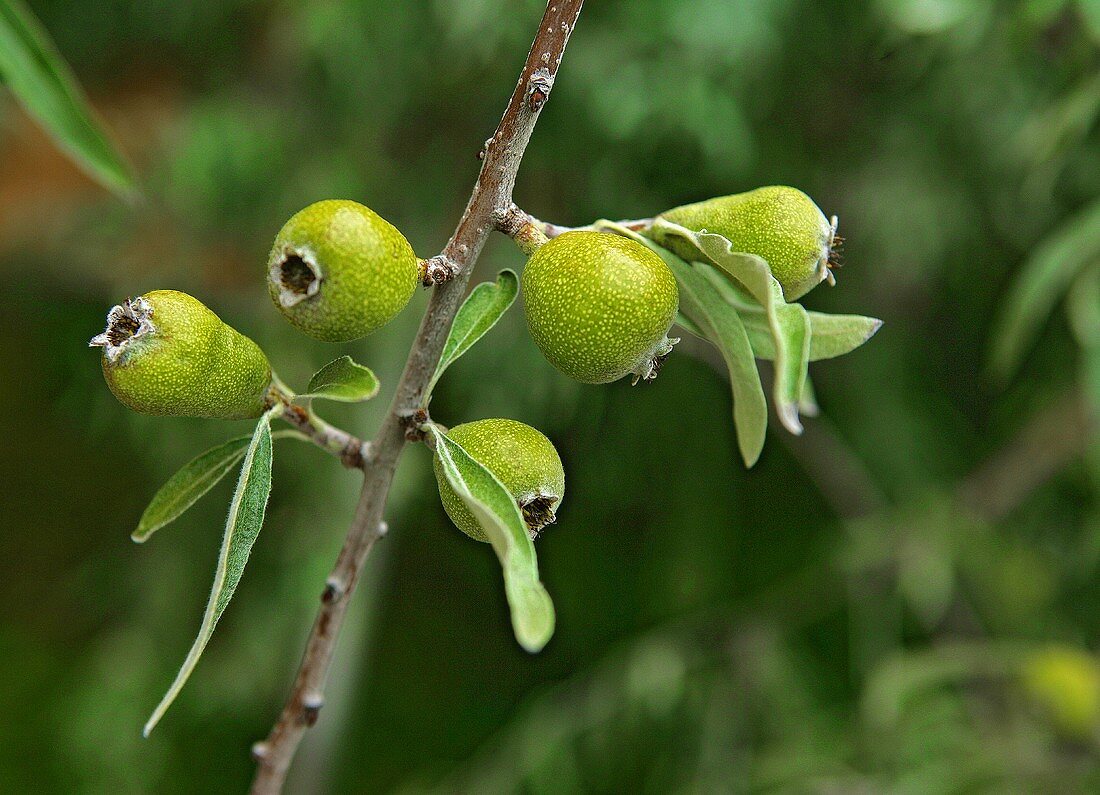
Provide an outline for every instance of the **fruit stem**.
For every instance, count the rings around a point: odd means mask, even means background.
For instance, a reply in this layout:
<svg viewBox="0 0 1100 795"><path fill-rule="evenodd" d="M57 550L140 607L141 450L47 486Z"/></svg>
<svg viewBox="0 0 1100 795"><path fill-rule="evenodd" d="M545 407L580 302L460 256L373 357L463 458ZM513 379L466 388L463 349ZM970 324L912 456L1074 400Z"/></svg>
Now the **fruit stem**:
<svg viewBox="0 0 1100 795"><path fill-rule="evenodd" d="M352 469L364 469L370 458L370 444L329 423L314 413L311 407L305 407L294 404L295 394L273 372L272 381L268 391L268 402L273 406L281 406L281 411L277 416L298 430L306 439L335 457L345 466Z"/></svg>
<svg viewBox="0 0 1100 795"><path fill-rule="evenodd" d="M516 244L525 255L529 257L535 253L549 239L535 223L526 223L520 229L512 238Z"/></svg>
<svg viewBox="0 0 1100 795"><path fill-rule="evenodd" d="M529 257L550 239L543 230L544 224L512 203L502 220L497 223L497 229L511 238L525 255Z"/></svg>

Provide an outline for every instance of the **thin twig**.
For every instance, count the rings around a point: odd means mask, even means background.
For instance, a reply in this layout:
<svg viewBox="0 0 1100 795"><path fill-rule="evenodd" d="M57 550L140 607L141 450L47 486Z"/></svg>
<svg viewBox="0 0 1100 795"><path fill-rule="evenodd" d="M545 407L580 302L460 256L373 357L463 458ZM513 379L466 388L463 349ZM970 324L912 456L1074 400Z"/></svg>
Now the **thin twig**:
<svg viewBox="0 0 1100 795"><path fill-rule="evenodd" d="M323 703L324 685L347 606L371 547L384 533L383 511L396 466L405 445L405 418L415 412L432 375L477 258L491 232L501 224L512 203L512 192L521 161L541 109L549 96L565 49L584 0L550 0L515 90L493 137L486 143L482 168L462 218L438 260L455 264L454 278L436 287L407 360L390 409L373 441L355 517L322 596L322 602L288 701L266 740L253 747L258 766L251 792L261 795L280 792L295 752L307 728L315 723Z"/></svg>
<svg viewBox="0 0 1100 795"><path fill-rule="evenodd" d="M363 470L370 459L370 444L320 418L311 409L294 404L294 394L277 378L268 393L270 405L281 404L281 411L277 416L291 425L309 441L337 458L345 467Z"/></svg>
<svg viewBox="0 0 1100 795"><path fill-rule="evenodd" d="M314 444L338 458L343 465L349 468L363 470L370 460L370 444L349 433L326 422L304 407L288 403L279 417L293 426Z"/></svg>

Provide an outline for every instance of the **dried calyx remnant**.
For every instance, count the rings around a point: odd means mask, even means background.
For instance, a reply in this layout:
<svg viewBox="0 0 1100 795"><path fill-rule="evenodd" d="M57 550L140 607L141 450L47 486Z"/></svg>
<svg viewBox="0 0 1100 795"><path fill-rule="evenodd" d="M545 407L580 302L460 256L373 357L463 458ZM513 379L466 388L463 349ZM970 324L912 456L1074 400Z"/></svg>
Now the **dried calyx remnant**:
<svg viewBox="0 0 1100 795"><path fill-rule="evenodd" d="M106 330L90 340L89 347L103 347L108 361L116 362L132 342L148 334L152 334L156 329L152 321L153 308L145 298L140 296L136 298L128 298L122 304L114 306L108 314Z"/></svg>
<svg viewBox="0 0 1100 795"><path fill-rule="evenodd" d="M320 268L313 253L307 249L285 249L280 255L273 258L270 267L271 281L279 286L279 301L285 307L291 307L317 294L323 278Z"/></svg>
<svg viewBox="0 0 1100 795"><path fill-rule="evenodd" d="M830 219L830 225L829 240L826 247L826 252L823 260L824 278L830 286L835 286L836 280L833 270L842 267L842 256L840 250L845 239L837 233L838 225L838 215L833 215Z"/></svg>
<svg viewBox="0 0 1100 795"><path fill-rule="evenodd" d="M532 538L536 538L542 529L556 521L555 507L559 501L558 497L542 493L534 493L520 498L518 502L523 517Z"/></svg>
<svg viewBox="0 0 1100 795"><path fill-rule="evenodd" d="M651 354L644 359L642 365L634 371L631 383L632 386L638 385L639 381L648 382L655 380L665 362L671 354L675 345L681 342L680 338L671 338L666 336Z"/></svg>

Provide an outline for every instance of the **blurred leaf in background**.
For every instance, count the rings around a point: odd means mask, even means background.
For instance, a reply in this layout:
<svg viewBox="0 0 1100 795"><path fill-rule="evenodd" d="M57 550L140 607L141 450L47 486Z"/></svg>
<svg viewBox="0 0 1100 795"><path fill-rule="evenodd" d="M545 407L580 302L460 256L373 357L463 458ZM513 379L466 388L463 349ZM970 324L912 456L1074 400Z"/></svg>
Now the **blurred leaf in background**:
<svg viewBox="0 0 1100 795"><path fill-rule="evenodd" d="M57 52L47 33L20 0L3 0L0 4L0 79L73 159L106 187L124 196L131 194L135 188L130 167L112 143L88 104L67 65Z"/></svg>

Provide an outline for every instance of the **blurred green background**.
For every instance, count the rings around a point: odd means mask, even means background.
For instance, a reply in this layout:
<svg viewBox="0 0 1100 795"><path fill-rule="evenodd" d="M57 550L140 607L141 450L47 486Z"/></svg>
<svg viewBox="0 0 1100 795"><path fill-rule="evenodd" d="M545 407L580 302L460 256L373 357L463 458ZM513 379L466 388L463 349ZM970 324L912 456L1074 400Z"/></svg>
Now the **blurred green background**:
<svg viewBox="0 0 1100 795"><path fill-rule="evenodd" d="M297 759L292 792L931 792L1080 791L1100 789L1100 678L1092 652L1100 639L1100 451L1091 417L1100 401L1100 276L1022 304L1042 329L1011 378L995 378L989 366L1008 296L1037 250L1100 267L1095 203L1100 197L1100 4L1092 0L643 0L592 3L585 9L521 172L515 199L534 215L563 224L643 216L691 200L777 183L799 186L841 219L845 261L836 289L818 288L808 307L880 316L887 325L864 349L811 367L823 413L800 439L775 430L757 468L744 472L734 443L727 386L702 349L685 344L652 387L580 387L549 368L527 338L518 307L440 385L432 412L444 424L497 415L521 419L547 432L564 456L569 486L558 523L538 540L542 576L558 607L558 632L542 655L526 656L512 640L497 561L446 522L424 448L407 450L387 514L392 532L375 550L339 650L326 707ZM181 463L245 425L134 416L112 399L87 344L119 298L160 287L190 291L263 346L286 381L301 387L314 369L344 351L377 370L384 395L366 408L331 408L327 416L369 436L386 406L427 295L381 332L348 347L317 344L293 332L272 308L262 281L269 241L290 213L321 197L360 199L401 228L423 257L440 250L477 175L476 153L499 119L542 9L537 0L222 0L35 0L31 4L138 168L146 202L128 207L83 178L5 93L0 93L0 375L4 525L0 546L0 790L50 792L241 792L252 775L249 745L266 734L286 696L324 579L349 521L358 479L310 447L280 442L268 519L236 598L182 697L148 741L139 731L190 645L207 595L231 484L225 484L143 548L128 539L147 498ZM523 263L506 239L490 244L476 279Z"/></svg>

